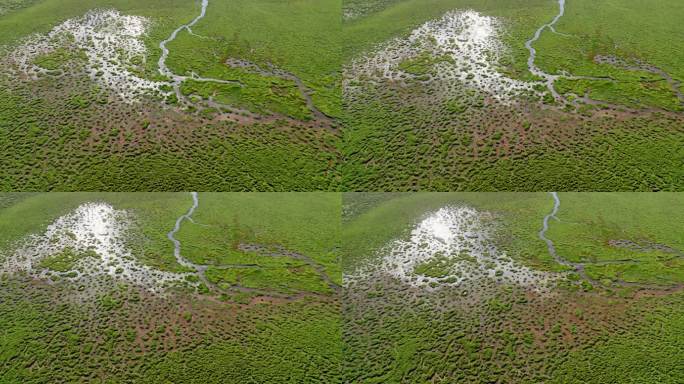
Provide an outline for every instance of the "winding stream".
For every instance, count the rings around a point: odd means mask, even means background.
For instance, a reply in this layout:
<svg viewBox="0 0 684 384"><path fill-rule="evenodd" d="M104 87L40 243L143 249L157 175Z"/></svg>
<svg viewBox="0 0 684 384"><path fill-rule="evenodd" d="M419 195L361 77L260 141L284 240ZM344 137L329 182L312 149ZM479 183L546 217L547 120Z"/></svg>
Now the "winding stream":
<svg viewBox="0 0 684 384"><path fill-rule="evenodd" d="M191 192L193 200L193 204L191 208L184 214L179 217L176 221L173 230L168 233L167 236L168 239L173 242L174 246L174 256L179 264L189 268L197 269L202 266L193 263L186 259L181 255L181 242L175 238L175 234L179 231L181 225L184 220L192 221L191 217L194 212L199 205L198 196L197 192Z"/></svg>
<svg viewBox="0 0 684 384"><path fill-rule="evenodd" d="M297 294L291 295L280 293L274 290L245 287L235 284L231 285L230 289L224 289L209 281L206 277L206 272L209 267L220 269L243 268L253 268L259 266L256 264L238 264L216 265L196 264L183 257L181 253L181 242L174 237L180 229L182 223L186 220L196 224L193 220L192 216L199 205L198 192L191 192L193 203L186 213L180 216L176 221L173 229L167 233L167 237L174 245L174 256L177 262L183 266L195 270L198 277L209 289L223 293L231 291L235 291L253 293L269 296L290 299L294 299L306 296L323 296L318 294L309 292L301 292ZM275 250L269 251L268 247L254 244L240 244L238 248L244 252L255 252L263 256L278 257L288 257L294 259L303 261L312 267L320 277L333 291L337 291L340 287L325 273L324 268L312 259L308 257L298 253L288 251L281 247L275 247Z"/></svg>
<svg viewBox="0 0 684 384"><path fill-rule="evenodd" d="M557 254L553 241L546 237L546 233L549 228L549 222L551 218L559 220L556 215L560 207L561 202L558 196L557 192L550 192L554 200L554 206L551 212L544 217L542 228L538 234L539 238L547 244L548 251L555 261L561 265L573 268L576 273L584 280L590 283L594 286L600 286L607 287L604 283L589 276L585 270L585 263L574 263L564 259ZM613 280L612 284L622 287L631 287L649 290L662 290L666 291L684 289L684 284L677 284L668 286L664 285L646 284L641 283L629 282L622 280ZM627 259L625 260L609 260L592 263L596 265L615 264L633 263L634 260Z"/></svg>
<svg viewBox="0 0 684 384"><path fill-rule="evenodd" d="M558 217L556 215L560 207L561 203L557 192L550 192L554 200L554 206L550 214L546 215L543 220L543 227L539 233L539 238L543 240L547 245L549 253L558 264L573 268L576 273L580 275L581 278L595 285L602 285L597 281L586 274L583 263L573 263L559 256L555 248L553 241L546 237L546 233L549 228L549 220L552 218L559 221Z"/></svg>
<svg viewBox="0 0 684 384"><path fill-rule="evenodd" d="M162 50L162 54L159 59L158 64L160 73L167 76L171 78L178 79L179 77L169 70L165 63L169 53L169 49L165 46L170 42L176 39L178 33L184 29L188 29L188 30L203 18L205 17L208 4L208 0L202 0L202 7L200 15L199 15L188 24L184 24L180 26L175 30L171 34L168 38L160 42L159 46Z"/></svg>
<svg viewBox="0 0 684 384"><path fill-rule="evenodd" d="M163 52L158 61L159 73L172 79L172 84L178 99L182 100L183 98L180 92L180 84L188 79L203 82L212 82L225 84L242 85L239 81L233 81L201 77L197 76L193 73L192 76L185 76L176 74L167 67L166 61L170 52L166 45L176 39L178 34L184 29L194 34L190 28L197 24L200 20L206 16L209 0L202 0L201 6L202 6L200 14L189 23L180 26L172 32L168 38L160 42L159 47Z"/></svg>
<svg viewBox="0 0 684 384"><path fill-rule="evenodd" d="M535 63L536 55L536 50L532 45L541 37L541 33L547 28L555 31L554 26L565 13L565 0L558 0L559 8L559 12L550 23L544 24L538 29L536 31L533 37L525 43L525 47L529 50L528 65L529 71L533 74L544 79L549 90L555 99L558 100L562 99L555 89L554 82L560 77L557 75L553 75L545 72L538 68Z"/></svg>
<svg viewBox="0 0 684 384"><path fill-rule="evenodd" d="M185 220L192 222L192 215L199 205L198 194L197 192L191 192L193 203L190 209L176 220L174 228L167 234L167 238L174 243L174 256L179 264L185 267L194 269L200 280L208 287L214 287L214 285L206 279L205 273L208 267L207 265L196 264L183 257L181 253L181 242L175 238L175 234L179 231L182 223Z"/></svg>
<svg viewBox="0 0 684 384"><path fill-rule="evenodd" d="M200 14L188 23L181 25L177 28L165 39L158 44L162 52L158 60L158 72L162 75L170 79L170 83L178 101L190 104L182 93L180 88L182 83L188 80L224 84L236 85L244 88L244 84L238 80L227 80L202 77L191 71L189 75L182 75L174 73L166 64L170 52L167 44L175 40L180 32L184 30L194 36L202 38L208 38L194 33L192 29L196 24L206 16L209 0L202 0ZM272 74L292 81L296 84L305 100L307 107L312 113L315 119L322 122L326 125L332 125L332 119L317 108L314 104L311 97L312 91L305 86L299 78L287 72L282 71L277 74ZM241 115L251 115L249 111L218 103L210 97L205 102L209 107L219 109L228 107ZM279 118L285 116L275 116Z"/></svg>
<svg viewBox="0 0 684 384"><path fill-rule="evenodd" d="M525 46L529 52L528 62L527 60L528 69L532 74L543 79L546 86L551 94L557 102L567 103L569 101L555 90L555 81L561 78L572 80L591 80L616 81L611 76L579 76L568 74L553 74L542 71L535 63L537 52L533 45L540 38L543 31L548 28L552 32L562 36L571 36L555 30L555 26L565 13L565 6L566 0L558 0L559 12L549 23L544 24L538 28L532 38L525 42ZM629 70L642 70L659 75L665 79L672 88L676 96L679 100L680 104L684 105L684 95L680 89L680 83L672 78L669 74L658 68L648 65L637 67L625 65L622 67ZM606 102L592 99L586 95L576 95L577 99L572 104L577 105L577 101L581 101L586 104L618 107L617 105L613 105ZM597 56L594 60L599 63L606 62L610 64L616 65L620 64L618 60L611 57L601 56Z"/></svg>
<svg viewBox="0 0 684 384"><path fill-rule="evenodd" d="M545 216L543 220L543 227L538 234L540 239L541 239L547 244L548 252L558 263L563 265L570 266L570 263L559 257L558 257L553 241L547 238L545 235L549 228L549 220L552 218L559 220L556 216L560 206L560 200L558 196L557 192L550 192L554 200L554 206L551 213Z"/></svg>

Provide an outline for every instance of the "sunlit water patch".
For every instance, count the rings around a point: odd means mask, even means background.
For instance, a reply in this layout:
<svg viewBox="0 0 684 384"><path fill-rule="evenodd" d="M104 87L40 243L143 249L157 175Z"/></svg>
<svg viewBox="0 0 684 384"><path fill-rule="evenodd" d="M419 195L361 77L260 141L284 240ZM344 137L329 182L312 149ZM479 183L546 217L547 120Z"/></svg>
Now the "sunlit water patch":
<svg viewBox="0 0 684 384"><path fill-rule="evenodd" d="M50 74L59 74L60 70L42 67L35 62L40 58L64 50L71 56L82 59L85 73L101 86L119 95L123 101L130 102L137 101L144 94L151 92L161 92L162 82L155 82L140 77L131 69L136 66L141 67L147 56L147 50L142 40L150 25L150 21L143 17L122 14L115 10L93 10L80 17L70 19L55 27L47 34L34 34L26 37L20 45L9 52L4 60L10 70L14 70L17 75L35 80L42 76ZM75 69L74 63L67 63L67 70Z"/></svg>
<svg viewBox="0 0 684 384"><path fill-rule="evenodd" d="M139 263L133 256L126 242L126 233L131 222L130 214L125 211L114 209L111 205L104 203L85 203L72 212L57 219L40 235L29 235L8 255L2 256L1 272L8 273L24 272L35 278L46 279L60 278L75 281L84 278L108 277L130 283L157 292L170 284L178 283L186 284L189 273L175 273L158 270ZM44 265L45 258L64 257L65 253L78 256L70 267L55 271Z"/></svg>
<svg viewBox="0 0 684 384"><path fill-rule="evenodd" d="M428 82L444 95L449 95L451 89L457 86L464 85L487 93L496 99L505 101L524 92L534 92L534 84L509 78L497 70L501 58L509 52L500 38L505 29L501 20L469 10L448 12L440 19L427 22L411 32L407 38L396 38L384 44L374 53L353 60L345 70L345 91L352 92L363 87L364 83L385 80L401 82L408 79Z"/></svg>
<svg viewBox="0 0 684 384"><path fill-rule="evenodd" d="M457 206L448 206L431 213L413 228L408 237L392 241L379 251L380 262L360 268L353 274L346 276L347 281L351 282L379 272L393 277L413 286L422 287L456 286L485 279L527 287L540 291L546 290L550 282L557 278L554 274L533 270L517 262L498 249L493 238L495 231L494 217L491 213L479 211L471 207Z"/></svg>

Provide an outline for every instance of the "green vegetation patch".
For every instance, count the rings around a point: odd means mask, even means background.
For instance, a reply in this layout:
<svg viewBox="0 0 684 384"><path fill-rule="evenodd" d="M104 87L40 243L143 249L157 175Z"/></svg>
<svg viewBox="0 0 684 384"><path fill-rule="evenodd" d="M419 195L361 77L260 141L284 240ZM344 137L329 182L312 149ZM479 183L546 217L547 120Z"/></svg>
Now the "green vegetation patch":
<svg viewBox="0 0 684 384"><path fill-rule="evenodd" d="M332 280L341 284L342 277L336 248L340 242L340 229L341 195L332 193L199 193L200 206L193 215L193 222L185 222L176 236L183 244L183 256L197 263L213 265L252 264L267 266L285 267L287 263L299 264L300 261L286 255L289 251L308 258L322 267ZM276 256L264 255L262 251L244 252L239 249L240 245L257 245L266 253L272 253ZM186 196L188 206L192 203L189 194Z"/></svg>
<svg viewBox="0 0 684 384"><path fill-rule="evenodd" d="M669 302L647 314L645 319L639 326L613 334L610 338L601 338L592 346L568 353L549 382L556 383L600 383L608 381L623 382L654 382L672 384L679 382L684 376L684 369L680 363L681 346L684 342L684 318L681 305L681 293L678 300L674 298Z"/></svg>
<svg viewBox="0 0 684 384"><path fill-rule="evenodd" d="M219 103L248 109L259 114L279 113L301 120L306 120L310 118L311 114L307 107L304 96L293 81L273 76L269 76L250 72L243 69L230 67L225 63L227 56L218 52L229 49L228 47L221 49L216 47L217 42L207 39L199 38L186 32L178 35L177 39L168 44L168 48L175 54L169 57L168 64L175 73L184 74L196 73L200 76L228 81L236 81L236 84L227 84L189 80L183 82L181 90L185 95L196 95L207 99L211 98Z"/></svg>
<svg viewBox="0 0 684 384"><path fill-rule="evenodd" d="M587 96L592 99L604 101L608 103L624 105L633 108L647 108L653 106L659 106L667 110L676 111L684 111L675 91L665 80L649 74L633 81L623 80L577 80L559 79L555 86L558 92L566 94L571 93L582 97Z"/></svg>
<svg viewBox="0 0 684 384"><path fill-rule="evenodd" d="M93 249L82 251L67 247L58 253L45 258L40 262L39 266L42 268L47 268L54 271L61 272L66 272L74 269L77 262L88 257L97 258L101 258Z"/></svg>
<svg viewBox="0 0 684 384"><path fill-rule="evenodd" d="M435 70L435 66L441 63L447 63L454 64L454 59L448 55L444 55L434 56L427 52L422 52L419 56L406 59L399 63L398 69L416 76L422 76L431 73Z"/></svg>
<svg viewBox="0 0 684 384"><path fill-rule="evenodd" d="M37 57L33 62L37 65L48 70L55 70L63 68L66 65L75 62L82 62L87 60L87 58L84 51L80 50L76 52L72 50L64 48L59 48L51 52Z"/></svg>
<svg viewBox="0 0 684 384"><path fill-rule="evenodd" d="M551 221L547 237L553 240L557 251L560 256L573 262L583 262L587 267L587 272L598 280L605 279L661 285L684 283L684 272L682 268L684 257L684 239L676 228L681 228L684 224L680 207L684 206L684 202L678 193L647 194L624 193L596 193L588 195L579 193L559 193L561 204L558 215L559 221ZM628 243L621 246L620 241Z"/></svg>
<svg viewBox="0 0 684 384"><path fill-rule="evenodd" d="M284 268L271 268L260 266L249 268L219 269L211 268L207 269L207 277L211 282L215 283L220 287L227 287L236 286L248 288L271 290L277 292L288 293L307 292L332 293L332 291L325 283L314 269L303 263L298 264L292 264Z"/></svg>
<svg viewBox="0 0 684 384"><path fill-rule="evenodd" d="M453 267L456 262L456 260L445 255L439 254L441 255L436 255L428 261L423 262L416 265L414 269L414 273L418 275L424 275L428 277L440 278L444 278L450 274Z"/></svg>

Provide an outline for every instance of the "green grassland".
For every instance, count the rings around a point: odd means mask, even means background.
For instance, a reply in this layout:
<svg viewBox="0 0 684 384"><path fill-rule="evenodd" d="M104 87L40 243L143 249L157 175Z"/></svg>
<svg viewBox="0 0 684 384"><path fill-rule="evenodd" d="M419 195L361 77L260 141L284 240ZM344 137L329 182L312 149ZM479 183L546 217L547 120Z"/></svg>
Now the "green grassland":
<svg viewBox="0 0 684 384"><path fill-rule="evenodd" d="M338 382L341 353L339 305L337 293L323 276L340 285L342 279L338 261L340 200L338 194L256 193L199 193L199 206L190 220L184 220L178 233L183 256L195 262L211 264L205 277L218 288L183 286L167 287L161 296L127 281L112 281L91 292L99 284L110 281L110 277L72 282L60 279L52 281L15 273L0 273L0 324L3 330L0 344L0 382L44 383L59 378L57 382L227 383L304 382ZM105 202L120 210L126 210L131 221L124 235L132 257L144 265L164 271L187 272L193 271L178 264L173 255L173 243L166 237L178 218L191 208L192 200L190 193L60 193L28 194L0 193L0 255L8 255L28 234L41 234L51 222L86 202ZM69 272L80 259L100 256L94 252L65 249L40 261L38 268L61 272ZM267 249L263 253L240 249L241 244L260 244ZM284 255L270 256L269 251L281 249Z"/></svg>
<svg viewBox="0 0 684 384"><path fill-rule="evenodd" d="M339 116L341 88L339 83L341 42L339 22L340 2L336 0L310 1L277 1L273 0L255 1L223 1L210 1L208 16L193 29L194 33L207 39L183 33L180 40L174 41L169 47L172 52L178 50L178 55L170 55L169 66L179 74L191 69L200 75L207 77L249 79L249 74L231 74L230 69L220 61L227 57L237 57L262 65L272 64L300 78L306 86L313 90L313 102L322 111L331 116ZM265 94L258 94L253 96L256 103L264 103ZM274 80L262 77L256 81L266 82L265 87L269 87L268 82Z"/></svg>
<svg viewBox="0 0 684 384"><path fill-rule="evenodd" d="M681 344L684 266L673 260L677 256L669 252L631 249L611 245L610 240L628 240L645 247L657 244L681 251L683 238L679 230L682 201L678 194L598 193L560 193L560 208L546 235L554 242L559 256L575 262L591 256L598 261L634 259L629 272L620 270L612 279L638 284L621 288L612 284L604 265L595 272L586 264L586 274L606 285L575 284L579 276L566 272L549 294L504 282L476 281L475 285L416 287L393 278L374 274L364 281L355 276L343 294L344 381L371 383L400 382L537 383L603 383L607 382L644 383L656 382L677 383L684 377L678 359ZM343 219L343 257L345 272L353 273L359 265L377 263L377 250L393 239L405 237L413 226L428 213L447 205L466 205L495 213L497 245L515 259L537 270L564 271L569 269L557 264L538 235L544 216L552 212L553 198L547 193L416 193L409 194L349 193L344 195L343 211L350 217ZM437 257L415 267L428 276L439 276L451 261Z"/></svg>
<svg viewBox="0 0 684 384"><path fill-rule="evenodd" d="M681 283L684 279L684 236L676 228L682 228L682 208L684 201L679 193L652 194L646 193L602 193L592 194L590 199L579 193L560 193L561 207L558 215L559 221L551 223L548 235L555 243L559 255L573 262L585 262L589 274L599 280L604 279L615 280L619 278L629 282L665 285ZM627 240L640 248L619 247L612 245L610 241ZM602 262L617 262L623 262L601 265Z"/></svg>
<svg viewBox="0 0 684 384"><path fill-rule="evenodd" d="M679 1L663 1L656 3L638 0L617 0L597 2L583 0L567 1L566 14L558 24L556 30L562 34L547 33L539 40L538 49L542 53L539 57L539 67L551 73L566 71L575 75L612 78L616 81L571 81L566 85L574 88L575 93L583 95L586 90L595 99L638 107L660 107L667 110L680 111L684 110L673 89L661 76L635 70L628 71L608 64L599 64L593 61L596 55L614 56L629 60L638 60L656 67L668 74L676 81L684 80L684 66L677 52L684 50L684 32L677 26L684 15L684 6Z"/></svg>

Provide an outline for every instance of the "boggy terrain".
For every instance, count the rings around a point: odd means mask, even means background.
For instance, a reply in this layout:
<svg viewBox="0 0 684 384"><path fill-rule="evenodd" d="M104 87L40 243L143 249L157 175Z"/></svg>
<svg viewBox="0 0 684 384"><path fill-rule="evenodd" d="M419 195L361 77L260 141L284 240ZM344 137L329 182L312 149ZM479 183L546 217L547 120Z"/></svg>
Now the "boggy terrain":
<svg viewBox="0 0 684 384"><path fill-rule="evenodd" d="M3 190L235 190L327 190L336 188L338 152L335 145L339 132L335 118L340 114L339 45L337 29L329 29L340 11L329 1L298 4L215 0L131 3L126 1L84 3L48 0L12 2L0 17L0 81L2 85L0 111L0 163L6 171L0 181Z"/></svg>
<svg viewBox="0 0 684 384"><path fill-rule="evenodd" d="M635 0L592 1L588 0L429 0L395 0L349 1L302 1L238 0L108 1L15 0L0 2L0 160L2 190L85 190L150 191L154 190L291 191L532 190L641 191L681 190L684 128L682 33L678 23L684 14L681 2L669 0L654 5Z"/></svg>
<svg viewBox="0 0 684 384"><path fill-rule="evenodd" d="M344 70L344 126L342 174L344 190L404 191L411 190L677 190L682 187L681 152L684 122L683 73L680 44L663 45L682 32L675 27L684 10L677 1L660 2L656 7L637 1L592 2L581 0L495 1L439 0L427 7L421 1L372 1L373 6L362 6L357 2L346 2L343 29L346 62Z"/></svg>
<svg viewBox="0 0 684 384"><path fill-rule="evenodd" d="M337 382L341 358L339 300L341 276L337 262L339 227L339 197L322 194L51 194L7 194L0 197L0 319L4 335L0 341L0 381L32 383L59 382L133 382L156 383L179 382L198 383ZM315 208L315 215L306 208Z"/></svg>
<svg viewBox="0 0 684 384"><path fill-rule="evenodd" d="M684 376L679 358L684 340L684 252L682 194L674 193L307 193L52 193L38 194L0 194L0 382L280 383L285 382L337 383L462 382L561 383L649 382L678 383Z"/></svg>
<svg viewBox="0 0 684 384"><path fill-rule="evenodd" d="M681 353L684 305L684 240L680 234L682 197L675 194L650 196L641 194L514 194L423 193L419 194L344 194L345 211L349 216L343 229L344 292L343 297L344 382L363 383L408 382L529 383L680 382L684 376L678 357Z"/></svg>

